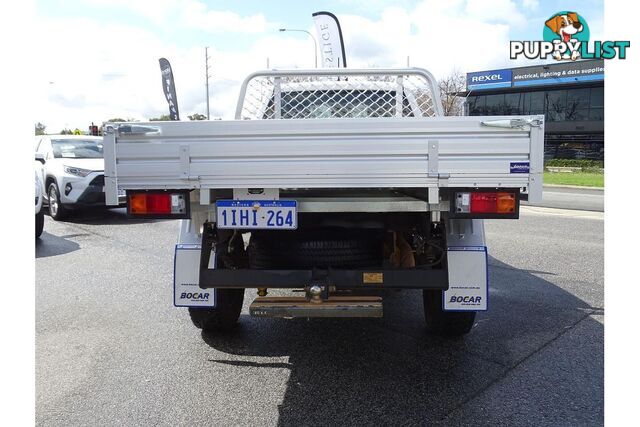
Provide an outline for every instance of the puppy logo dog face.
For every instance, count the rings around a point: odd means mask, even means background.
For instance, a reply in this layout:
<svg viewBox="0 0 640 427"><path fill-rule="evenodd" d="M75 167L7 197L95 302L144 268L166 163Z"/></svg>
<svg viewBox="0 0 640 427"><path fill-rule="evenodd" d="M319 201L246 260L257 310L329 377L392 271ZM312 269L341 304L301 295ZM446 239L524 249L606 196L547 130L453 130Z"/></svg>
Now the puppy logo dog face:
<svg viewBox="0 0 640 427"><path fill-rule="evenodd" d="M587 43L589 39L589 28L586 22L578 13L569 11L562 11L553 15L545 21L543 36L544 41L553 43L554 47L552 55L555 60L578 60L581 56L581 45Z"/></svg>
<svg viewBox="0 0 640 427"><path fill-rule="evenodd" d="M583 25L580 21L576 12L568 12L565 14L559 14L552 17L544 23L551 31L559 36L561 40L566 43L573 39L575 34L583 31Z"/></svg>

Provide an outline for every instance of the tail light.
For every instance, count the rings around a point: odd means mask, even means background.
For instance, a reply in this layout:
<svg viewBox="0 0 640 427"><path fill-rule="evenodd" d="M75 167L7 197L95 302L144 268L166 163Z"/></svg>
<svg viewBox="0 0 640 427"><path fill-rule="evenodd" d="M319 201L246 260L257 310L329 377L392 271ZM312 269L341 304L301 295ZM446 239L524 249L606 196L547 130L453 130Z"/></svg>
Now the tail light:
<svg viewBox="0 0 640 427"><path fill-rule="evenodd" d="M514 189L498 189L493 191L477 190L453 191L453 199L451 202L451 217L458 218L519 218L519 191Z"/></svg>
<svg viewBox="0 0 640 427"><path fill-rule="evenodd" d="M131 191L127 190L127 212L131 217L146 218L160 218L183 219L189 218L189 193L180 191Z"/></svg>

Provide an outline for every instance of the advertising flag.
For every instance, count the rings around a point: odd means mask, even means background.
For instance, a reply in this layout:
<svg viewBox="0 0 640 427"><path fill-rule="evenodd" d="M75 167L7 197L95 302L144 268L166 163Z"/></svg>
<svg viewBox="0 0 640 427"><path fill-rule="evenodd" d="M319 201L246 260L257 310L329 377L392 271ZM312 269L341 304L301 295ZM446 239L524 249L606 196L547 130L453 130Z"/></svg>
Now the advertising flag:
<svg viewBox="0 0 640 427"><path fill-rule="evenodd" d="M321 11L312 14L314 21L318 37L318 42L322 60L322 67L327 68L338 68L347 66L343 40L340 24L336 16L329 12Z"/></svg>
<svg viewBox="0 0 640 427"><path fill-rule="evenodd" d="M169 106L169 113L171 120L179 120L179 114L176 93L174 79L171 66L168 60L160 57L159 62L161 70L163 90Z"/></svg>

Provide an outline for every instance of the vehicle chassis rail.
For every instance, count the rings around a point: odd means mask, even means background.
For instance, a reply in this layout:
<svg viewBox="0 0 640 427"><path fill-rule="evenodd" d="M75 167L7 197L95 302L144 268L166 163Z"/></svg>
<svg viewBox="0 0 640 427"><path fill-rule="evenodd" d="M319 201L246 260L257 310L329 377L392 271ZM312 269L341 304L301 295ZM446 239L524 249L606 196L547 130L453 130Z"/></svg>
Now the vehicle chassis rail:
<svg viewBox="0 0 640 427"><path fill-rule="evenodd" d="M215 239L215 231L205 227L202 240L199 279L199 285L201 289L218 288L304 288L316 283L327 289L331 286L337 289L369 289L394 288L448 290L448 277L446 263L446 254L441 264L441 268L435 269L425 267L388 269L383 268L337 269L323 268L278 270L280 269L246 269L209 268L212 251ZM219 251L213 251L216 255L215 266L221 265Z"/></svg>

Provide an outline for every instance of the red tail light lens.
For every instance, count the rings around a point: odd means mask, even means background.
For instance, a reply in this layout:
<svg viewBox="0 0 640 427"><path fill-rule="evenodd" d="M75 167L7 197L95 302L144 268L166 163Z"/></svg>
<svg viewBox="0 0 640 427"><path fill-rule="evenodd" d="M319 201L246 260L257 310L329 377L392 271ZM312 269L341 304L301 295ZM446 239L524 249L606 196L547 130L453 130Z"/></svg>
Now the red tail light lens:
<svg viewBox="0 0 640 427"><path fill-rule="evenodd" d="M158 194L134 193L129 197L130 205L130 213L134 215L163 214L171 214L171 194Z"/></svg>
<svg viewBox="0 0 640 427"><path fill-rule="evenodd" d="M128 203L128 213L133 216L140 216L162 218L183 218L188 217L188 194L184 193L158 192L143 192L127 191Z"/></svg>
<svg viewBox="0 0 640 427"><path fill-rule="evenodd" d="M493 191L486 191L473 189L453 191L451 202L451 209L450 214L452 218L510 218L514 219L519 217L519 195L518 190L506 189L497 189Z"/></svg>
<svg viewBox="0 0 640 427"><path fill-rule="evenodd" d="M147 196L147 205L149 213L166 214L171 213L171 194L151 194Z"/></svg>
<svg viewBox="0 0 640 427"><path fill-rule="evenodd" d="M470 206L470 213L515 213L516 203L515 196L513 193L499 192L476 192L471 193Z"/></svg>

